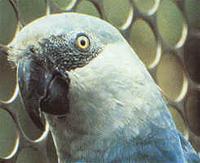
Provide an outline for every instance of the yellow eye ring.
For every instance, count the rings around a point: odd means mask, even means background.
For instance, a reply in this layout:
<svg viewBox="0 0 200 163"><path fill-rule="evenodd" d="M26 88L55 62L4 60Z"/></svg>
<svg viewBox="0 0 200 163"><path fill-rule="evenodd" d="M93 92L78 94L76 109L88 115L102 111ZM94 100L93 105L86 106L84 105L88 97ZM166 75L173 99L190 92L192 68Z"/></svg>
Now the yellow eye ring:
<svg viewBox="0 0 200 163"><path fill-rule="evenodd" d="M81 35L77 37L76 42L76 46L81 50L87 50L88 49L90 45L90 41L88 37L84 35Z"/></svg>

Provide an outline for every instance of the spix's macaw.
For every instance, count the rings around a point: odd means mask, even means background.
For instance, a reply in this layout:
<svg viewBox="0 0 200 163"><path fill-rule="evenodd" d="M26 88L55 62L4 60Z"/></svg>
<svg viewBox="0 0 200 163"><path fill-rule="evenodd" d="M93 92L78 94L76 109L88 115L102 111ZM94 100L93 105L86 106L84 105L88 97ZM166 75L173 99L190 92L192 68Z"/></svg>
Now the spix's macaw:
<svg viewBox="0 0 200 163"><path fill-rule="evenodd" d="M60 163L75 162L140 162L159 163L170 162L168 163L200 162L200 158L189 143L177 130L165 103L157 86L148 72L144 65L130 46L117 29L108 23L95 17L73 13L63 13L43 17L29 24L22 29L8 46L9 60L16 64L18 71L18 80L21 96L26 109L33 120L40 128L44 127L39 118L42 112L46 120L50 127L50 131L53 137Z"/></svg>

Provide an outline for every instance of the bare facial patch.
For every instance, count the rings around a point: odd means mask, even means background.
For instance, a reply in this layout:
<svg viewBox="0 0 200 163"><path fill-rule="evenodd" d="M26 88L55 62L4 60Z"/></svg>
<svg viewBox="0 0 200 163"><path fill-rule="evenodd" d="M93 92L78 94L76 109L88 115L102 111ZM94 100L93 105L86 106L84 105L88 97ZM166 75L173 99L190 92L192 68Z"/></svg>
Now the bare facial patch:
<svg viewBox="0 0 200 163"><path fill-rule="evenodd" d="M98 44L92 41L91 39L91 44L87 49L83 49L77 48L76 41L76 39L70 39L65 36L59 35L61 36L51 36L47 39L43 39L41 43L40 44L41 49L40 53L44 58L48 58L48 60L52 63L55 68L55 65L57 69L63 71L61 72L68 71L80 67L82 67L87 64L94 58L97 56L102 49L102 44Z"/></svg>

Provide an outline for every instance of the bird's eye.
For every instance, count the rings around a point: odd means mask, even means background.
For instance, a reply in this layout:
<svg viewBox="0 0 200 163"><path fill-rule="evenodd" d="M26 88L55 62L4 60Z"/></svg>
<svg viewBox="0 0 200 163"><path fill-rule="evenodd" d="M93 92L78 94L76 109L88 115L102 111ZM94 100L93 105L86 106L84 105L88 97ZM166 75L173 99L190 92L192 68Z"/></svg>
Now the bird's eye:
<svg viewBox="0 0 200 163"><path fill-rule="evenodd" d="M87 50L88 49L90 45L90 41L88 37L84 35L79 35L76 39L76 46L81 50Z"/></svg>

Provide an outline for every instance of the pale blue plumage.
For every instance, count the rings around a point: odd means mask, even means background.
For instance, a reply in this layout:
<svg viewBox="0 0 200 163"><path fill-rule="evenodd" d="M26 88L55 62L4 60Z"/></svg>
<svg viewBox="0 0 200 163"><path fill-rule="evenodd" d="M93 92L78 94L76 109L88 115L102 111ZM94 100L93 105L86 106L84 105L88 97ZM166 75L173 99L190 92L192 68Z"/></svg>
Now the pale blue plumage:
<svg viewBox="0 0 200 163"><path fill-rule="evenodd" d="M33 45L45 52L46 48L37 43L42 39L47 39L53 35L55 38L60 35L64 36L65 44L70 44L74 41L72 36L83 31L91 37L91 45L94 48L101 44L99 53L93 59L83 66L70 70L66 70L66 74L69 78L69 112L61 118L55 115L45 114L45 117L50 126L50 130L52 134L60 163L75 162L123 162L165 163L200 162L200 157L193 149L190 144L177 130L170 114L158 88L143 64L125 40L117 30L109 24L97 18L79 14L70 13L60 14L45 17L24 28L20 35L10 44L13 48L10 52L15 61L22 56L18 49L26 49L29 45ZM58 70L60 65L54 65ZM43 55L48 58L48 54Z"/></svg>

